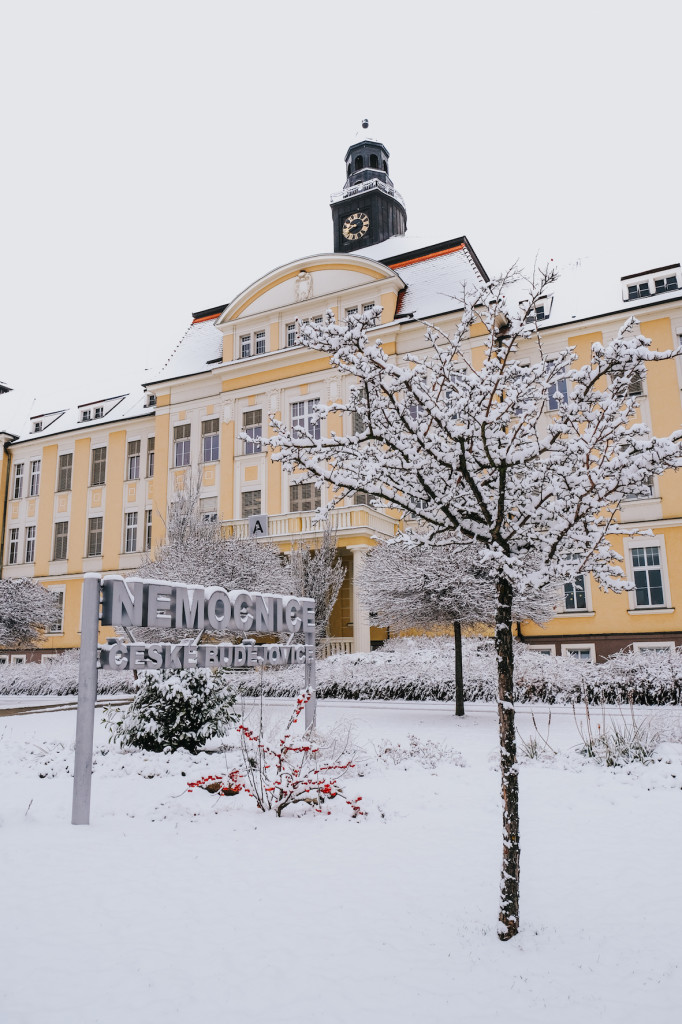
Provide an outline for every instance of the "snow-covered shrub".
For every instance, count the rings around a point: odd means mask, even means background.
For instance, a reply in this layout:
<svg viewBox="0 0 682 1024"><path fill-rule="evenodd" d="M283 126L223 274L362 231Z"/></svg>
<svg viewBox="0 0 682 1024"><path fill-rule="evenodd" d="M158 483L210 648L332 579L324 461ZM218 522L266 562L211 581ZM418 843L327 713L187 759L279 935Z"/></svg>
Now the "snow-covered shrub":
<svg viewBox="0 0 682 1024"><path fill-rule="evenodd" d="M31 662L13 665L9 664L0 666L0 695L44 695L63 696L78 695L79 651L74 649L65 652L53 661ZM135 692L136 685L131 672L99 670L98 695L130 694Z"/></svg>
<svg viewBox="0 0 682 1024"><path fill-rule="evenodd" d="M452 764L462 767L467 766L462 754L447 744L428 739L424 740L413 734L408 734L408 745L387 740L383 740L376 749L377 759L399 765L406 761L416 762L428 769L435 769L440 763Z"/></svg>
<svg viewBox="0 0 682 1024"><path fill-rule="evenodd" d="M363 797L347 798L339 781L355 765L347 756L335 763L329 763L323 755L323 750L308 733L295 738L293 732L306 705L313 694L308 688L298 695L295 707L280 737L272 743L264 738L262 712L258 731L253 730L243 722L238 726L242 741L243 771L230 776L231 786L241 785L245 793L253 797L261 811L274 810L278 818L286 807L302 803L323 814L324 805L337 797L351 808L354 817L361 815L360 801Z"/></svg>
<svg viewBox="0 0 682 1024"><path fill-rule="evenodd" d="M235 691L222 670L186 669L178 671L150 671L140 673L137 692L130 707L111 716L109 721L113 739L125 745L158 752L183 748L194 755L209 739L225 735L238 716L234 710Z"/></svg>

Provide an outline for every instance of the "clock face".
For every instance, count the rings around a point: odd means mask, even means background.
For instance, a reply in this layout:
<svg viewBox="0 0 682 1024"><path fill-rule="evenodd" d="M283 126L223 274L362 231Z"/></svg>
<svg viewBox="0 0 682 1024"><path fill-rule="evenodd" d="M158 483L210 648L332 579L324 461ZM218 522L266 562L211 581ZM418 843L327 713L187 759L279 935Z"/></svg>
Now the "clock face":
<svg viewBox="0 0 682 1024"><path fill-rule="evenodd" d="M362 212L350 214L343 223L342 230L343 236L348 240L354 241L361 238L369 231L370 221L368 215Z"/></svg>

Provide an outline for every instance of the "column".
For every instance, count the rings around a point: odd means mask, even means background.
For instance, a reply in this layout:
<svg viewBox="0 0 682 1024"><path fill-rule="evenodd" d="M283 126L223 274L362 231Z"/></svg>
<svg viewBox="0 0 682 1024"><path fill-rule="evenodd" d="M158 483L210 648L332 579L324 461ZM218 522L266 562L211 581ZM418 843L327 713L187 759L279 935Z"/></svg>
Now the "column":
<svg viewBox="0 0 682 1024"><path fill-rule="evenodd" d="M362 571L363 563L366 553L369 549L370 545L355 545L347 547L352 553L352 610L353 632L353 653L365 653L370 651L370 630L369 613L360 600L356 583Z"/></svg>

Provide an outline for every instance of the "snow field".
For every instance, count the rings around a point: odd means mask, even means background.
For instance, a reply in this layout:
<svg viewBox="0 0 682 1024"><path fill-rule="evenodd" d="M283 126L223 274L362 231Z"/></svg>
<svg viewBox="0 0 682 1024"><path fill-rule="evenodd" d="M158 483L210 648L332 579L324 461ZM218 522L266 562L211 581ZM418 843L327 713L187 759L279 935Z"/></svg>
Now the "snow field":
<svg viewBox="0 0 682 1024"><path fill-rule="evenodd" d="M351 721L359 748L358 775L344 781L349 795L362 795L367 818L353 820L345 804L328 816L263 815L247 797L215 798L202 791L186 792L186 781L236 765L239 751L167 756L110 750L98 715L91 827L69 825L75 712L63 711L0 720L0 755L6 779L0 811L4 927L0 939L0 1020L5 1024L152 1024L208 1018L244 1022L313 1020L318 1024L381 1022L575 1022L677 1022L681 995L682 744L662 743L653 764L610 769L588 763L572 749L579 739L572 714L553 712L550 739L559 756L521 763L522 927L517 939L501 944L495 935L501 839L496 717L491 707L472 705L460 721L445 704L390 705L320 701L318 719L322 731ZM460 752L460 759L376 757L385 747L408 749L410 734ZM268 722L283 721L290 704L278 700L266 706ZM521 736L532 733L530 710L517 715ZM543 732L548 715L533 708ZM681 712L664 712L670 722Z"/></svg>

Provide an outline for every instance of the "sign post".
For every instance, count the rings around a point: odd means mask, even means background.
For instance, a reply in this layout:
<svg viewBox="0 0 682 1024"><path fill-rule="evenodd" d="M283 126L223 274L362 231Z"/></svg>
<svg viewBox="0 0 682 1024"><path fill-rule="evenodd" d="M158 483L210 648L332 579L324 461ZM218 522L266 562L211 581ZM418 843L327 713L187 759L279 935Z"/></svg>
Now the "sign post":
<svg viewBox="0 0 682 1024"><path fill-rule="evenodd" d="M78 697L72 808L72 825L89 824L93 750L94 723L98 676L98 635L101 577L95 574L86 574L83 582L81 624L81 642L79 668Z"/></svg>
<svg viewBox="0 0 682 1024"><path fill-rule="evenodd" d="M280 667L303 663L305 667L305 685L313 691L305 710L305 729L314 726L316 716L315 673L315 602L311 599L224 589L117 576L102 577L98 574L86 574L83 581L80 656L72 812L72 824L89 824L93 752L94 722L99 667L118 669L179 671L190 668L256 668L258 664ZM98 646L99 623L106 626L121 626L131 638L129 627L160 629L188 629L217 634L226 632L272 634L304 634L304 644L209 643L200 645L195 641L144 643L113 642Z"/></svg>

